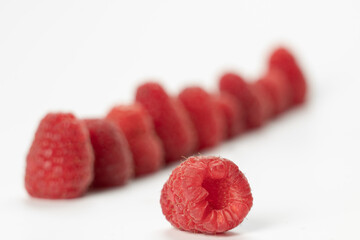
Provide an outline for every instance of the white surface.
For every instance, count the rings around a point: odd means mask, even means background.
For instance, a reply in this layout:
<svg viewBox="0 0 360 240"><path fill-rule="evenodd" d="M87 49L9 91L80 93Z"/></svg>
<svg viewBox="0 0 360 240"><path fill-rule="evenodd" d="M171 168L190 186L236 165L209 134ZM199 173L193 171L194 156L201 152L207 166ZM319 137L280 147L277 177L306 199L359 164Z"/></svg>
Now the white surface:
<svg viewBox="0 0 360 240"><path fill-rule="evenodd" d="M1 158L0 165L0 239L205 239L360 239L359 224L360 206L359 143L360 137L359 116L360 12L359 1L210 1L86 1L19 1L1 0L0 5L0 104L1 108L0 141ZM159 79L171 93L176 93L182 87L195 83L214 91L218 75L224 70L230 68L240 71L243 75L255 78L263 68L268 51L282 41L295 51L309 79L311 94L307 106L290 112L260 130L243 136L204 153L219 155L235 161L248 178L253 191L254 205L246 220L239 226L224 236L209 236L176 231L162 215L159 203L160 191L174 165L148 177L133 181L125 187L88 195L80 199L68 201L49 201L33 199L26 194L23 185L25 156L39 121L47 111L71 111L80 117L103 116L114 103L132 102L135 87L147 78Z"/></svg>

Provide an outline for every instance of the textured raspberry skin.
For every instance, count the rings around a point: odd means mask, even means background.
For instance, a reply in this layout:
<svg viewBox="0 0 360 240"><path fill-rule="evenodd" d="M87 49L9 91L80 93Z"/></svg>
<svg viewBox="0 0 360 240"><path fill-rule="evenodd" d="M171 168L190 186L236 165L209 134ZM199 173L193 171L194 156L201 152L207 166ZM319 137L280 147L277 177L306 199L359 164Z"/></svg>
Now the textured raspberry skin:
<svg viewBox="0 0 360 240"><path fill-rule="evenodd" d="M260 103L254 94L249 84L240 76L236 74L232 73L226 73L220 78L219 85L220 91L229 93L235 97L239 102L241 104L244 111L244 117L248 128L255 128L259 127L264 124L264 120L266 120L262 118Z"/></svg>
<svg viewBox="0 0 360 240"><path fill-rule="evenodd" d="M171 162L181 160L184 156L188 156L194 152L197 145L196 133L193 125L183 105L176 99L169 97L163 88L158 83L148 82L138 87L136 94L136 101L142 104L152 118L155 129L157 134L161 140L164 148L166 162Z"/></svg>
<svg viewBox="0 0 360 240"><path fill-rule="evenodd" d="M197 135L198 141L198 149L200 150L218 145L221 141L225 138L226 134L225 120L221 114L222 114L215 101L214 97L199 87L189 87L180 92L178 97L184 106L188 113L195 127Z"/></svg>
<svg viewBox="0 0 360 240"><path fill-rule="evenodd" d="M134 169L132 156L127 142L122 132L118 129L116 125L111 122L104 119L86 119L85 122L89 131L91 142L95 155L93 187L103 188L124 185L133 175Z"/></svg>
<svg viewBox="0 0 360 240"><path fill-rule="evenodd" d="M301 70L296 60L292 54L289 50L283 47L280 47L274 50L269 59L269 68L277 68L285 73L286 78L291 90L292 99L291 102L294 105L302 104L306 99L307 88L307 84L304 75Z"/></svg>
<svg viewBox="0 0 360 240"><path fill-rule="evenodd" d="M269 68L267 73L258 80L255 84L262 85L267 92L270 96L271 101L274 107L274 114L277 115L283 112L290 107L292 98L291 93L290 87L283 72L277 68Z"/></svg>
<svg viewBox="0 0 360 240"><path fill-rule="evenodd" d="M227 138L231 138L240 134L245 130L245 122L244 122L242 106L237 100L235 97L225 92L222 92L216 96L215 100L218 106L224 117L226 125L226 136Z"/></svg>
<svg viewBox="0 0 360 240"><path fill-rule="evenodd" d="M234 163L224 158L199 156L189 158L174 169L168 180L164 185L161 194L160 202L162 211L166 218L174 227L191 232L199 232L211 234L221 233L229 230L235 227L241 223L251 209L253 200L250 187L246 178Z"/></svg>
<svg viewBox="0 0 360 240"><path fill-rule="evenodd" d="M108 114L106 118L116 124L124 133L129 144L133 157L135 169L135 176L141 176L156 171L162 167L164 162L164 155L161 141L155 132L151 118L141 104L135 102L135 104L126 106L122 105L114 107Z"/></svg>
<svg viewBox="0 0 360 240"><path fill-rule="evenodd" d="M26 162L25 187L28 193L33 197L53 199L66 199L80 197L86 192L93 179L93 168L94 156L88 132L84 123L71 114L61 113L49 113L40 122L30 149L27 155Z"/></svg>

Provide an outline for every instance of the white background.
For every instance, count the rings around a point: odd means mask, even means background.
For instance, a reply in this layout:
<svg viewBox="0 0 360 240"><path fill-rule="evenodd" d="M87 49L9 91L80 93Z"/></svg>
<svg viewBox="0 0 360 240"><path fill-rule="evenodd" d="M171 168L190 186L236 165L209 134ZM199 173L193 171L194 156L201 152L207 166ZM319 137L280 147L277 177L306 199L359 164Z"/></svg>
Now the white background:
<svg viewBox="0 0 360 240"><path fill-rule="evenodd" d="M359 153L360 131L359 94L360 82L360 1L260 1L57 1L20 1L0 0L0 174L0 239L200 239L359 239L360 192ZM256 79L264 69L268 52L282 42L294 51L308 77L311 91L307 105L286 114L258 131L247 134L204 153L223 156L236 162L248 178L253 191L254 205L246 220L239 226L224 235L210 236L182 232L173 228L162 215L159 202L160 190L174 166L170 166L148 177L133 181L125 187L87 195L79 200L55 201L31 199L23 188L25 157L40 119L49 111L71 111L79 117L102 117L115 103L132 103L136 85L148 79L155 79L163 84L170 93L175 94L183 87L189 85L200 85L212 92L216 90L218 76L226 69L234 69L250 79Z"/></svg>

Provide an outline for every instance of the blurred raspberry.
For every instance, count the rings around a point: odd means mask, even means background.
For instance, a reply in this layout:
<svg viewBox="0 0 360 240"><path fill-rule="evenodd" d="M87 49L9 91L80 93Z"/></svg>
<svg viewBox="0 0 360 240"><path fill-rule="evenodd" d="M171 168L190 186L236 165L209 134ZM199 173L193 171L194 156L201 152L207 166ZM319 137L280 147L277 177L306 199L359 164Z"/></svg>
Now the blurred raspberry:
<svg viewBox="0 0 360 240"><path fill-rule="evenodd" d="M234 163L224 158L199 156L201 157L191 157L175 168L162 190L160 202L163 213L168 221L174 226L182 230L193 232L199 232L213 234L225 232L235 227L241 223L251 209L253 200L249 184L247 180L243 174Z"/></svg>
<svg viewBox="0 0 360 240"><path fill-rule="evenodd" d="M153 172L159 169L163 164L164 160L164 156L162 144L155 132L151 118L141 104L136 103L132 105L122 105L114 107L108 114L106 118L116 124L124 133L129 144L133 157L135 169L135 175L139 176Z"/></svg>
<svg viewBox="0 0 360 240"><path fill-rule="evenodd" d="M253 82L255 83L250 84L250 88L253 94L257 100L259 104L260 112L262 121L265 122L271 118L275 115L275 108L270 94L263 85L258 82Z"/></svg>
<svg viewBox="0 0 360 240"><path fill-rule="evenodd" d="M220 79L219 83L219 87L222 92L226 92L234 96L239 102L241 104L244 111L244 117L246 120L246 124L248 128L254 128L259 127L264 124L264 120L261 111L261 107L259 101L254 94L250 86L243 78L236 74L232 73L225 73Z"/></svg>
<svg viewBox="0 0 360 240"><path fill-rule="evenodd" d="M133 176L134 169L133 168L133 161L129 146L121 130L116 127L116 125L109 121L102 119L89 119L84 121L88 128L90 135L92 147L93 147L95 156L94 173L94 178L93 187L109 187L123 185Z"/></svg>
<svg viewBox="0 0 360 240"><path fill-rule="evenodd" d="M286 81L286 77L282 71L277 68L270 68L266 74L257 81L257 84L262 85L269 94L271 100L274 107L274 114L276 115L286 110L291 105L291 101L292 97L288 82Z"/></svg>
<svg viewBox="0 0 360 240"><path fill-rule="evenodd" d="M290 87L292 99L291 103L295 105L300 104L304 102L306 98L307 86L305 78L296 60L292 54L289 50L283 47L280 47L274 50L269 59L269 68L277 68L283 72Z"/></svg>
<svg viewBox="0 0 360 240"><path fill-rule="evenodd" d="M177 161L182 159L183 157L188 156L194 152L197 145L196 133L195 132L194 127L183 105L179 101L169 97L163 88L157 83L149 82L138 87L136 94L136 101L142 104L152 118L156 132L162 141L165 153L165 158L167 162Z"/></svg>
<svg viewBox="0 0 360 240"><path fill-rule="evenodd" d="M215 98L199 87L188 87L183 90L179 95L179 99L183 104L189 115L195 127L197 135L198 141L198 149L200 150L218 145L226 136L225 127L225 120L221 114L222 114L215 101Z"/></svg>
<svg viewBox="0 0 360 240"><path fill-rule="evenodd" d="M226 137L229 138L236 136L243 132L245 128L245 123L243 115L242 105L238 102L236 98L230 94L226 93L227 92L222 92L216 96L215 100L218 106L224 117L226 125Z"/></svg>
<svg viewBox="0 0 360 240"><path fill-rule="evenodd" d="M31 196L40 198L63 199L80 197L85 193L93 178L93 167L94 157L88 132L84 123L76 118L71 113L49 113L41 120L26 159L26 164L25 185L26 189Z"/></svg>

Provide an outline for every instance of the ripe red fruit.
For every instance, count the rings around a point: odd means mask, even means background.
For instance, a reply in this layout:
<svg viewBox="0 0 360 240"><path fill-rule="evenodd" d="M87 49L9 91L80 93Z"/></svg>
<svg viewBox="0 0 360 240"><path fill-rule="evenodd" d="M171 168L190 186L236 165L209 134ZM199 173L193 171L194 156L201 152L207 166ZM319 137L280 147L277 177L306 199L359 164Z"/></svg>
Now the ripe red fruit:
<svg viewBox="0 0 360 240"><path fill-rule="evenodd" d="M271 96L264 86L258 82L257 82L250 84L250 88L253 94L257 100L259 104L261 117L262 121L264 122L268 120L272 117L273 117L275 113L274 109L274 105L272 101Z"/></svg>
<svg viewBox="0 0 360 240"><path fill-rule="evenodd" d="M199 87L188 87L183 90L179 95L179 99L182 103L187 111L195 127L197 135L198 141L198 149L200 150L218 145L226 136L225 130L225 121L219 108L215 101L214 97Z"/></svg>
<svg viewBox="0 0 360 240"><path fill-rule="evenodd" d="M226 137L229 138L233 137L240 134L244 131L245 127L245 123L243 115L242 105L239 103L235 97L225 92L222 92L216 96L215 100L218 106L224 117L226 125Z"/></svg>
<svg viewBox="0 0 360 240"><path fill-rule="evenodd" d="M163 166L164 162L164 154L161 142L157 137L155 138L149 134L147 134L140 137L130 140L131 147L133 154L135 160L136 158L135 170L136 168L136 176L142 176L154 172L158 170Z"/></svg>
<svg viewBox="0 0 360 240"><path fill-rule="evenodd" d="M289 85L286 80L286 77L282 71L277 68L270 68L266 74L258 80L256 84L261 85L268 93L270 97L272 103L274 107L274 114L276 115L286 110L291 104L291 99L292 99L290 90Z"/></svg>
<svg viewBox="0 0 360 240"><path fill-rule="evenodd" d="M84 123L71 114L59 113L49 113L41 120L26 159L26 163L25 186L27 191L31 196L40 198L63 199L80 197L85 193L93 178L93 166L94 156L90 141L88 132Z"/></svg>
<svg viewBox="0 0 360 240"><path fill-rule="evenodd" d="M259 127L264 124L265 119L263 119L261 107L259 101L252 90L250 86L243 78L236 74L232 73L225 73L220 79L219 83L219 87L222 92L226 92L236 97L240 104L241 104L244 111L244 117L246 120L246 124L248 128L254 128Z"/></svg>
<svg viewBox="0 0 360 240"><path fill-rule="evenodd" d="M153 172L159 169L163 165L164 159L162 144L155 132L151 118L141 104L135 102L135 104L126 106L124 105L114 107L108 114L106 118L116 124L124 133L129 144L133 157L135 169L135 175L139 176Z"/></svg>
<svg viewBox="0 0 360 240"><path fill-rule="evenodd" d="M296 60L292 54L289 50L283 47L279 47L272 53L269 59L269 68L277 68L282 71L286 75L286 80L290 86L292 98L291 103L295 105L300 104L304 102L306 98L307 86L305 78Z"/></svg>
<svg viewBox="0 0 360 240"><path fill-rule="evenodd" d="M133 175L134 170L133 167L133 159L127 142L121 130L117 128L117 126L111 122L104 119L87 119L85 122L90 134L91 143L95 154L94 173L93 187L110 187L124 185Z"/></svg>
<svg viewBox="0 0 360 240"><path fill-rule="evenodd" d="M173 98L170 98L163 88L157 83L149 82L138 87L136 94L136 101L142 104L152 118L156 132L162 141L165 153L165 158L167 162L177 161L193 153L197 145L196 133L189 116L181 103Z"/></svg>
<svg viewBox="0 0 360 240"><path fill-rule="evenodd" d="M191 157L176 167L162 189L160 202L163 213L168 221L174 226L182 230L193 232L199 232L213 234L225 232L235 227L241 223L251 209L253 200L249 184L247 180L243 174L234 163L224 158L199 156L200 157Z"/></svg>

